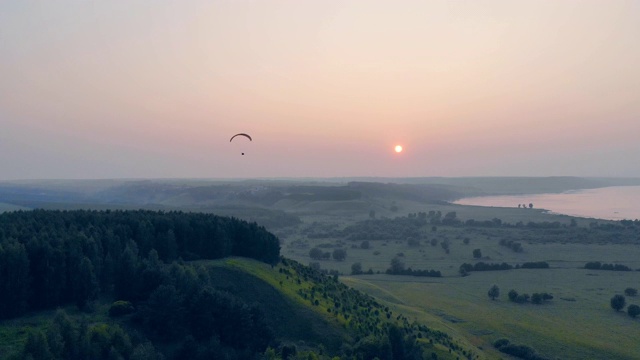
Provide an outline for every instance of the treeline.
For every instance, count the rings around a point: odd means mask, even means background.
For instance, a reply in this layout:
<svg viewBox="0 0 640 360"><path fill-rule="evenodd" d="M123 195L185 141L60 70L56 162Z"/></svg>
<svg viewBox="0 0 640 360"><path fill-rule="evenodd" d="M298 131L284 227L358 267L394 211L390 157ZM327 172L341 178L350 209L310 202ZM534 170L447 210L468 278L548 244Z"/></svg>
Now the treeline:
<svg viewBox="0 0 640 360"><path fill-rule="evenodd" d="M489 263L479 262L474 265L467 263L463 263L460 267L460 273L464 272L466 273L474 271L492 271L505 270L509 270L513 269L513 266L506 263L505 262L501 263Z"/></svg>
<svg viewBox="0 0 640 360"><path fill-rule="evenodd" d="M421 228L428 223L424 212L418 216L404 217L399 217L392 219L373 219L367 220L348 226L343 230L332 234L333 236L337 235L343 237L347 240L357 241L358 240L387 240L413 238L419 238L423 237Z"/></svg>
<svg viewBox="0 0 640 360"><path fill-rule="evenodd" d="M393 275L405 275L423 277L440 277L442 276L440 271L432 270L414 270L410 267L406 268L404 262L398 257L396 257L391 260L390 267L386 270L386 274Z"/></svg>
<svg viewBox="0 0 640 360"><path fill-rule="evenodd" d="M632 271L632 269L625 265L617 264L612 264L602 263L598 261L594 261L596 262L590 262L586 263L584 267L585 269L596 270L622 271Z"/></svg>
<svg viewBox="0 0 640 360"><path fill-rule="evenodd" d="M499 271L515 269L545 269L549 268L549 263L542 261L538 262L526 262L522 264L517 264L513 266L504 262L502 263L491 263L479 262L475 264L463 263L459 268L459 273L466 276L469 272L478 271Z"/></svg>
<svg viewBox="0 0 640 360"><path fill-rule="evenodd" d="M499 245L506 247L517 253L523 252L523 248L521 244L521 243L511 240L502 239L501 241L500 239Z"/></svg>
<svg viewBox="0 0 640 360"><path fill-rule="evenodd" d="M640 220L631 221L625 220L618 222L609 221L604 223L592 222L588 227L579 227L574 219L568 224L557 222L518 222L514 224L508 223L496 218L490 220L478 221L473 219L463 220L459 219L454 211L443 214L439 211L418 212L395 218L376 218L375 211L371 210L367 219L341 229L330 225L315 223L311 224L302 230L303 235L311 239L328 238L341 238L345 240L359 241L368 240L407 240L412 239L417 242L426 238L425 228L430 225L432 232L437 230L436 226L447 226L473 228L498 228L522 230L523 240L527 241L548 242L572 242L587 243L600 242L604 239L616 243L637 243L637 237L640 226ZM502 239L500 245L519 253L524 251L522 243L514 240ZM535 230L536 238L532 238L528 230Z"/></svg>
<svg viewBox="0 0 640 360"><path fill-rule="evenodd" d="M19 316L28 311L52 308L73 302L82 308L100 293L112 295L119 299L140 301L152 291L149 287L156 283L156 279L145 279L146 261L155 261L149 254L154 254L158 261L168 263L181 258L186 260L222 258L228 256L243 256L274 264L279 260L279 241L275 236L256 224L225 217L199 213L138 211L57 211L36 210L0 213L0 294L0 319ZM136 272L140 272L140 277L135 277Z"/></svg>
<svg viewBox="0 0 640 360"><path fill-rule="evenodd" d="M412 270L411 267L399 271L391 269L392 268L387 269L385 273L391 275L404 275L420 277L442 277L441 272L436 270L425 270L427 269L419 270L421 269Z"/></svg>
<svg viewBox="0 0 640 360"><path fill-rule="evenodd" d="M139 331L135 338L136 346L128 333L122 331L118 325L103 323L90 324L86 323L75 324L59 311L46 333L33 329L19 358L48 359L159 359L160 352L156 349L163 348L163 357L175 359L211 359L215 358L236 359L254 358L265 351L274 340L274 335L265 322L263 313L257 305L248 304L232 294L214 287L208 269L174 262L170 265L161 264L154 249L148 258L137 262L127 275L129 286L126 293L117 294L115 298L124 299L114 303L109 313L114 318L129 313L129 324Z"/></svg>
<svg viewBox="0 0 640 360"><path fill-rule="evenodd" d="M494 342L494 347L500 351L506 354L526 360L548 360L548 358L540 355L532 348L528 346L524 345L513 344L507 339L499 339Z"/></svg>
<svg viewBox="0 0 640 360"><path fill-rule="evenodd" d="M545 292L543 293L534 293L530 295L526 293L520 294L515 290L513 289L509 291L508 296L509 300L516 303L525 303L530 301L534 304L541 304L554 298L552 295Z"/></svg>

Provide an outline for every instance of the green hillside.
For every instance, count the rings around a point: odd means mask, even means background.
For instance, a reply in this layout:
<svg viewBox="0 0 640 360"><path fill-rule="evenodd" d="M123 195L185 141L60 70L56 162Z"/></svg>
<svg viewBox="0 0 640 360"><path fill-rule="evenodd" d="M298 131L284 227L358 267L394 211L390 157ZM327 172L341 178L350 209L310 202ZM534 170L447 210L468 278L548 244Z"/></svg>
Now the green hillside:
<svg viewBox="0 0 640 360"><path fill-rule="evenodd" d="M385 306L372 297L348 287L332 277L315 271L294 261L284 259L274 266L246 258L229 258L218 260L195 261L184 265L186 269L197 269L200 277L207 275L218 290L232 294L249 306L258 304L267 325L273 332L273 337L263 354L279 360L290 354L296 354L291 359L374 359L411 359L434 358L443 359L484 358L477 350L473 352L445 333L428 328ZM2 321L0 329L0 358L23 359L25 348L34 348L38 333L46 340L38 346L47 347L47 342L54 353L51 337L63 324L74 331L78 339L82 338L82 326L86 327L84 337L92 358L110 358L109 346L117 348L122 359L137 359L134 354L163 354L168 359L182 359L185 355L186 342L177 334L167 337L149 330L140 315L150 310L141 302L132 314L124 316L110 316L109 311L114 307L109 299L101 298L92 303L90 308L80 311L74 306L32 313L16 319ZM249 353L231 352L228 348L222 347L232 358L254 358ZM166 265L168 271L176 271L178 264ZM52 355L51 359L71 357L56 357Z"/></svg>

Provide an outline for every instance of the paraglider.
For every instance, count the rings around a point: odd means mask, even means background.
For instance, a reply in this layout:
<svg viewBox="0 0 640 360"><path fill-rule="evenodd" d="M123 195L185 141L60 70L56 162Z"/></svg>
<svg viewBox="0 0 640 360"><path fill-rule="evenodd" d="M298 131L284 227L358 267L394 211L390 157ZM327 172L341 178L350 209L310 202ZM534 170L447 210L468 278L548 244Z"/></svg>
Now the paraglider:
<svg viewBox="0 0 640 360"><path fill-rule="evenodd" d="M252 140L251 136L245 133L238 133L231 137L230 142L236 137L238 136L242 136L247 137L251 142Z"/></svg>
<svg viewBox="0 0 640 360"><path fill-rule="evenodd" d="M249 141L253 141L252 140L251 136L245 133L239 133L234 135L233 135L230 140L230 142L232 142L234 138L238 137L239 136L245 137L249 139ZM242 154L243 155L245 155L243 151Z"/></svg>

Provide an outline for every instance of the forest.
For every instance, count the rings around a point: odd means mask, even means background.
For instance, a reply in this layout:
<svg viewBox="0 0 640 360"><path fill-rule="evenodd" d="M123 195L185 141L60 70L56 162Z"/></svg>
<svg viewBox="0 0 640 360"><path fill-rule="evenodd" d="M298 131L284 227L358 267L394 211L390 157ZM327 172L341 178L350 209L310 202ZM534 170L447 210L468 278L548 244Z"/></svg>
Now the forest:
<svg viewBox="0 0 640 360"><path fill-rule="evenodd" d="M81 305L101 291L111 291L120 299L135 300L149 294L133 292L129 277L134 269L147 266L142 262L155 260L168 263L179 258L186 260L222 258L228 256L243 256L274 264L279 258L279 243L276 237L257 225L234 219L203 214L172 212L168 213L145 211L52 211L36 210L0 214L0 262L2 278L0 287L7 296L2 298L0 308L0 318L10 318L31 310L50 308L73 301Z"/></svg>

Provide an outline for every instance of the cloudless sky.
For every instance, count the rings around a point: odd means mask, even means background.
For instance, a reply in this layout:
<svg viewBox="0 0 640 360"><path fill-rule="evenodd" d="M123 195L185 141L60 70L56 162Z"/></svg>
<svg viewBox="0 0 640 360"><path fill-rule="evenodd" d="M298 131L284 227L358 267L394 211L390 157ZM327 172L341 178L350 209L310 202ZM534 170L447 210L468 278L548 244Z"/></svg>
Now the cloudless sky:
<svg viewBox="0 0 640 360"><path fill-rule="evenodd" d="M485 1L330 1L211 1L124 0L104 1L7 1L0 2L0 179L97 178L412 176L640 176L640 1L489 0ZM240 131L252 134L254 142L229 138ZM393 152L397 143L404 147L402 154Z"/></svg>

